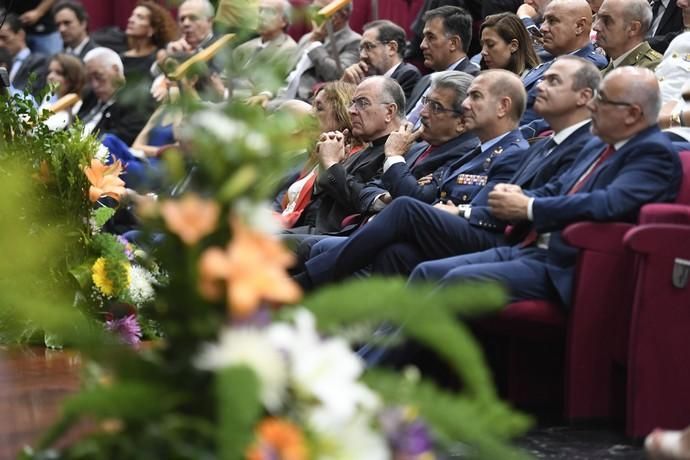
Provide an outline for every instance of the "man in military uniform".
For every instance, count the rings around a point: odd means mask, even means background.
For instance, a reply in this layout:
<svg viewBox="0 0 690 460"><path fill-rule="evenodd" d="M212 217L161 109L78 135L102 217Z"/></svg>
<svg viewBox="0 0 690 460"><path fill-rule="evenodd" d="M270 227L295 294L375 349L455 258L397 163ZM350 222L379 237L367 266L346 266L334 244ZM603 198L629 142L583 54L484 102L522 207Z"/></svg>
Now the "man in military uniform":
<svg viewBox="0 0 690 460"><path fill-rule="evenodd" d="M470 160L481 157L486 173L466 172L461 165L448 170L441 185L440 200L433 206L407 196L396 198L375 218L345 240L334 245L327 240L317 243L312 254L319 252L319 245L331 248L308 260L304 271L296 277L306 288L344 277L373 262L373 271L386 274L409 273L419 262L458 253L471 252L493 244L494 238L486 232L465 232L468 236L456 233L459 227L454 224L465 219L448 214L443 208L452 206L458 213L457 205L470 199L466 191L480 184L488 187L505 174L512 175L520 163L512 160L521 158L527 145L516 126L525 107L525 90L517 76L504 70L490 70L482 73L472 81L462 106L466 128L480 139L481 145L468 154Z"/></svg>
<svg viewBox="0 0 690 460"><path fill-rule="evenodd" d="M626 66L634 66L647 68L653 70L658 65L662 58L661 54L651 48L649 44L645 39L652 21L652 10L647 0L605 0L598 12L593 27L597 34L596 41L599 46L605 50L610 62L602 71L602 77L617 67Z"/></svg>

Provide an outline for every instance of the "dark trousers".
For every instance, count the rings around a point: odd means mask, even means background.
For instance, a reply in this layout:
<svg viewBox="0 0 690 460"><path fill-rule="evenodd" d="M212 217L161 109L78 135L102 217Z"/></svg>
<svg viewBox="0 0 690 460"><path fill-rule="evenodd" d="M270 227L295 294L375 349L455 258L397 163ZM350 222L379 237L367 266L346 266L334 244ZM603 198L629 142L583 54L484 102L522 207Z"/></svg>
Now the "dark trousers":
<svg viewBox="0 0 690 460"><path fill-rule="evenodd" d="M502 234L492 232L473 226L465 219L434 208L429 205L408 197L398 197L372 220L352 234L349 238L308 260L305 265L312 282L316 285L341 279L371 264L374 273L393 275L398 274L408 275L416 265L424 261L481 251L504 243Z"/></svg>

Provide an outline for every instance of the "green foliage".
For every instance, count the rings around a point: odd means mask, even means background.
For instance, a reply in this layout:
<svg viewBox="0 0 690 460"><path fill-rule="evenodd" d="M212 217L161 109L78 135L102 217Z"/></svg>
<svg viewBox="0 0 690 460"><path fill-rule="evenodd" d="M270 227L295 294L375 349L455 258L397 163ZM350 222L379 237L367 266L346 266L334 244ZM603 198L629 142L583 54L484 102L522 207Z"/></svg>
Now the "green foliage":
<svg viewBox="0 0 690 460"><path fill-rule="evenodd" d="M215 393L218 404L218 413L217 444L219 448L219 457L223 460L243 460L245 451L253 439L254 427L262 412L258 391L260 383L253 371L246 367L232 367L219 371L216 376Z"/></svg>
<svg viewBox="0 0 690 460"><path fill-rule="evenodd" d="M442 441L449 446L452 441L462 441L477 449L471 458L523 458L506 444L511 439L525 432L532 423L528 417L513 412L499 400L481 352L468 329L459 318L494 312L505 303L505 295L497 285L473 285L451 286L440 289L432 285L407 285L403 279L383 279L371 278L346 283L321 290L307 298L304 303L316 316L321 327L334 333L344 326L360 322L389 323L401 327L404 335L410 337L434 350L460 379L464 388L460 394L440 390L429 382L401 382L400 374L381 371L369 371L364 380L380 392L388 403L408 405L418 408L423 418L431 423Z"/></svg>
<svg viewBox="0 0 690 460"><path fill-rule="evenodd" d="M110 218L115 214L116 210L112 208L108 207L99 207L92 213L95 225L99 228L103 227Z"/></svg>

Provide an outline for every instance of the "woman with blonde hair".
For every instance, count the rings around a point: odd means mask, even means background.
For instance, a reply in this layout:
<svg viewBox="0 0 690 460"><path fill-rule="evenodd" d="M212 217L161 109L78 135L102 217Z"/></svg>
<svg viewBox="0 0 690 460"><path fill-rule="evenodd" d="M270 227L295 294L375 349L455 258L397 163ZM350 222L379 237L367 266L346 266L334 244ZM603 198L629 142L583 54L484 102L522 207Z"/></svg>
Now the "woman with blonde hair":
<svg viewBox="0 0 690 460"><path fill-rule="evenodd" d="M297 176L276 198L274 210L280 213L284 228L304 227L312 227L315 221L315 212L319 205L311 199L319 168L319 161L316 151L312 149L304 166ZM352 100L356 86L352 84L339 81L333 81L326 84L317 89L313 99L312 112L317 121L319 133L339 130L344 133L351 133L352 125L348 110ZM361 150L361 143L347 135L351 155Z"/></svg>

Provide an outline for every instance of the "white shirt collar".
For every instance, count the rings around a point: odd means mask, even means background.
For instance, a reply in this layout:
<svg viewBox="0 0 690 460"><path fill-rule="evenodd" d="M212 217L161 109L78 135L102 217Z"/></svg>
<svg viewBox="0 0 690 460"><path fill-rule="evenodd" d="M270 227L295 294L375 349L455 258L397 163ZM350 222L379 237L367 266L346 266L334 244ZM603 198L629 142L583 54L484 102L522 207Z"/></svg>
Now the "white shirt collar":
<svg viewBox="0 0 690 460"><path fill-rule="evenodd" d="M553 139L556 144L559 145L569 137L573 133L581 127L588 123L590 123L591 119L587 119L579 122L569 126L554 134Z"/></svg>
<svg viewBox="0 0 690 460"><path fill-rule="evenodd" d="M387 72L385 72L383 76L390 77L401 64L403 62L399 62L399 63L390 68Z"/></svg>

